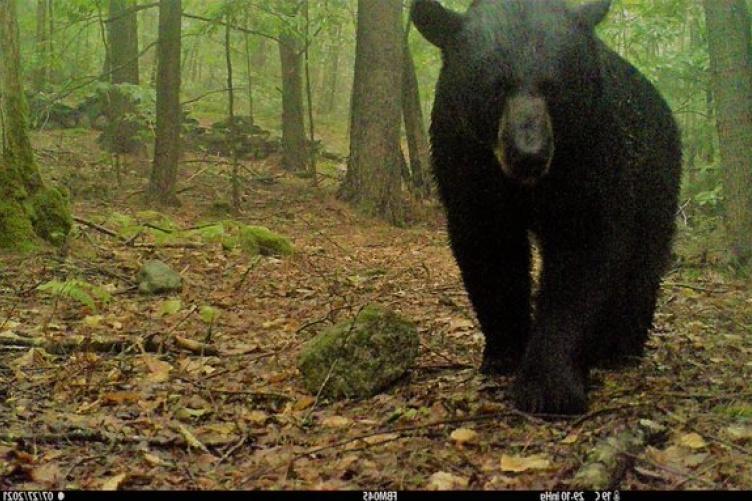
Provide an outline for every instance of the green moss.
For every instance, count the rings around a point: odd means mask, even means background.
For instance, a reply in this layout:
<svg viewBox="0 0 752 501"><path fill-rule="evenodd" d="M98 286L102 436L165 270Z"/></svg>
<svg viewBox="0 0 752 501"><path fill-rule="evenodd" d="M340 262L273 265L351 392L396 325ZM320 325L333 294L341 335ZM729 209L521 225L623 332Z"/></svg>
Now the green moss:
<svg viewBox="0 0 752 501"><path fill-rule="evenodd" d="M37 240L35 231L29 218L23 206L12 200L4 200L0 199L0 248L24 253L33 251L37 246Z"/></svg>
<svg viewBox="0 0 752 501"><path fill-rule="evenodd" d="M290 241L286 238L271 231L265 227L257 226L245 226L240 228L239 237L239 243L244 250L250 254L275 255L280 255L284 256L293 254L294 250Z"/></svg>
<svg viewBox="0 0 752 501"><path fill-rule="evenodd" d="M179 229L179 225L168 216L160 212L152 210L144 210L136 213L136 218L138 221L151 224L167 230L175 230Z"/></svg>
<svg viewBox="0 0 752 501"><path fill-rule="evenodd" d="M62 245L71 229L73 221L70 212L68 199L62 191L54 187L42 187L28 200L29 214L31 223L37 235L56 246Z"/></svg>
<svg viewBox="0 0 752 501"><path fill-rule="evenodd" d="M419 350L419 339L414 325L395 313L375 306L369 306L361 311L355 320L342 323L325 331L308 343L301 352L298 366L303 377L303 383L307 390L315 394L324 386L322 395L332 398L364 398L376 394L395 382L411 367Z"/></svg>

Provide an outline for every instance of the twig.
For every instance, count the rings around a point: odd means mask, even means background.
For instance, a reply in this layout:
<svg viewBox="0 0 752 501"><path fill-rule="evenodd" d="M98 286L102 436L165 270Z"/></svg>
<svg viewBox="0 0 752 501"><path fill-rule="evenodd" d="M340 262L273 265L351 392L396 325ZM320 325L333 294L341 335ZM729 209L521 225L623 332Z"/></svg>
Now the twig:
<svg viewBox="0 0 752 501"><path fill-rule="evenodd" d="M706 292L712 294L721 294L730 292L730 289L710 289L698 286L692 284L672 282L664 282L664 285L671 287L675 287L684 288L696 291L702 292Z"/></svg>
<svg viewBox="0 0 752 501"><path fill-rule="evenodd" d="M247 441L249 435L244 434L239 441L224 453L217 462L215 466L215 470L222 463L227 459Z"/></svg>
<svg viewBox="0 0 752 501"><path fill-rule="evenodd" d="M627 409L634 409L649 406L653 407L648 404L625 404L623 405L602 408L590 412L576 419L568 425L568 430L570 431L580 425L596 416L607 414Z"/></svg>

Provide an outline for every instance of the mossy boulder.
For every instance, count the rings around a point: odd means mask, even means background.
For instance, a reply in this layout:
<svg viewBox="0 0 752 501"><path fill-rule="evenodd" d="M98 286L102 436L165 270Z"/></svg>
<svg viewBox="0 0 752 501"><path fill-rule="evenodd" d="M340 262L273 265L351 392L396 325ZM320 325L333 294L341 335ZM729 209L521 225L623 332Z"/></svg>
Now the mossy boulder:
<svg viewBox="0 0 752 501"><path fill-rule="evenodd" d="M182 278L165 263L157 260L146 261L138 274L139 290L142 294L157 294L178 291L182 288Z"/></svg>
<svg viewBox="0 0 752 501"><path fill-rule="evenodd" d="M341 323L323 332L304 346L301 352L298 365L306 389L313 394L317 394L324 384L321 395L334 399L371 397L387 388L404 375L413 364L419 350L419 337L413 324L395 313L377 306L370 306L360 311L355 320Z"/></svg>
<svg viewBox="0 0 752 501"><path fill-rule="evenodd" d="M244 226L240 228L238 236L238 243L243 250L252 255L260 254L266 256L284 256L291 255L294 251L292 244L287 238L277 234L262 226Z"/></svg>
<svg viewBox="0 0 752 501"><path fill-rule="evenodd" d="M65 193L56 187L42 187L29 200L29 212L32 225L37 235L56 246L62 245L65 241L73 223L69 208L69 200Z"/></svg>

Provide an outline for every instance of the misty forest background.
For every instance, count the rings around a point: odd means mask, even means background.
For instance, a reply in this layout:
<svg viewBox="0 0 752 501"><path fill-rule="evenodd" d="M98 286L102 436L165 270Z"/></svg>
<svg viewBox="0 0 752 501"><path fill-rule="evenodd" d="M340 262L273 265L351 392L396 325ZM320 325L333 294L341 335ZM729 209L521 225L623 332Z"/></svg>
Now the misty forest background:
<svg viewBox="0 0 752 501"><path fill-rule="evenodd" d="M476 373L483 342L450 253L430 170L427 130L441 54L408 24L409 1L393 0L0 0L0 53L2 152L0 163L0 484L4 488L366 488L403 489L612 487L637 488L752 488L752 347L749 281L752 259L752 46L749 5L743 0L616 0L598 35L652 80L672 106L684 138L684 176L673 267L665 282L648 356L641 366L621 373L596 373L589 415L547 422L514 410L506 395L508 381L487 381ZM414 325L417 357L387 389L356 399L338 399L324 391L335 365L319 385L304 381L300 352L316 335L373 312L368 305L395 311ZM470 0L444 0L443 5L464 11Z"/></svg>

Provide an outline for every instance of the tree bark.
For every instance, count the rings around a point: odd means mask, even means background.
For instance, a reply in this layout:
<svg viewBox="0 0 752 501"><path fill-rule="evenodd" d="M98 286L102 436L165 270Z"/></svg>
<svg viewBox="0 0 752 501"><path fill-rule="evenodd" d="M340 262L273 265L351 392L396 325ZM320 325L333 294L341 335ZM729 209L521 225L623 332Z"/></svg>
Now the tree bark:
<svg viewBox="0 0 752 501"><path fill-rule="evenodd" d="M339 76L341 36L341 25L338 23L335 28L334 39L331 44L329 58L329 69L326 75L326 82L325 87L326 97L324 109L324 113L332 113L336 107L336 100L339 80Z"/></svg>
<svg viewBox="0 0 752 501"><path fill-rule="evenodd" d="M157 103L156 130L154 159L150 181L149 196L152 201L173 205L177 205L176 188L177 170L180 152L181 108L180 104L181 66L181 0L160 0L159 11L158 57L157 66Z"/></svg>
<svg viewBox="0 0 752 501"><path fill-rule="evenodd" d="M381 217L394 224L404 223L404 207L401 190L401 168L404 163L400 143L402 69L404 57L404 41L402 35L402 2L398 0L359 0L356 45L355 73L351 109L350 157L346 176L339 192L341 198L348 201L369 213Z"/></svg>
<svg viewBox="0 0 752 501"><path fill-rule="evenodd" d="M231 176L232 194L232 206L236 213L240 211L240 193L239 186L237 141L238 135L237 125L235 120L234 103L235 95L233 85L233 70L231 52L231 30L232 20L229 13L226 18L225 33L225 51L227 75L228 103L229 139L232 161L232 172Z"/></svg>
<svg viewBox="0 0 752 501"><path fill-rule="evenodd" d="M405 129L407 138L412 190L416 194L421 197L426 196L430 193L430 185L427 174L429 170L430 160L430 149L421 104L417 78L413 58L408 44L409 26L405 35L404 52L405 50L402 86L403 112Z"/></svg>
<svg viewBox="0 0 752 501"><path fill-rule="evenodd" d="M33 72L33 80L32 84L33 88L36 92L42 92L47 88L49 72L49 36L48 29L49 25L47 20L48 10L47 0L37 0L36 27L36 55L35 68Z"/></svg>
<svg viewBox="0 0 752 501"><path fill-rule="evenodd" d="M107 36L109 43L109 62L111 70L110 79L113 87L108 94L109 98L109 105L108 116L109 124L106 134L110 137L108 142L111 146L111 152L117 155L121 153L134 153L144 150L143 144L132 136L136 133L133 120L127 117L135 112L135 102L123 89L116 87L121 84L139 85L139 79L137 13L128 11L135 5L133 0L109 0L108 17L113 20L107 23ZM116 162L120 163L120 158L116 158Z"/></svg>
<svg viewBox="0 0 752 501"><path fill-rule="evenodd" d="M0 73L2 81L3 146L3 154L0 160L0 248L24 251L33 250L38 236L56 244L63 244L72 224L67 200L59 190L45 186L34 158L28 134L27 111L22 80L16 0L0 0Z"/></svg>
<svg viewBox="0 0 752 501"><path fill-rule="evenodd" d="M247 88L248 116L251 124L255 124L254 111L253 82L253 57L250 45L249 33L244 33L244 44L246 60ZM245 11L245 27L246 29L250 28L249 16L250 17L249 11L250 7Z"/></svg>
<svg viewBox="0 0 752 501"><path fill-rule="evenodd" d="M295 37L287 33L281 33L279 43L282 78L282 141L283 155L282 162L283 168L292 171L305 171L307 163L306 154L306 145L303 102L302 61L299 45Z"/></svg>
<svg viewBox="0 0 752 501"><path fill-rule="evenodd" d="M723 186L725 198L725 223L731 256L737 265L742 266L749 264L752 257L752 61L750 55L750 18L745 0L704 0L712 76L713 95L716 107L716 122L720 143L720 154L723 167Z"/></svg>

